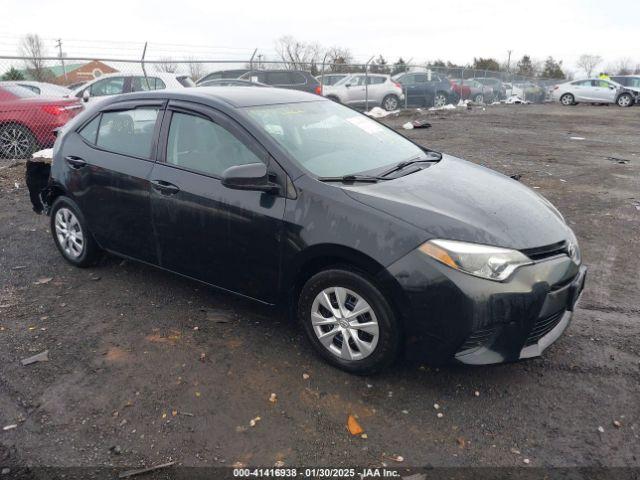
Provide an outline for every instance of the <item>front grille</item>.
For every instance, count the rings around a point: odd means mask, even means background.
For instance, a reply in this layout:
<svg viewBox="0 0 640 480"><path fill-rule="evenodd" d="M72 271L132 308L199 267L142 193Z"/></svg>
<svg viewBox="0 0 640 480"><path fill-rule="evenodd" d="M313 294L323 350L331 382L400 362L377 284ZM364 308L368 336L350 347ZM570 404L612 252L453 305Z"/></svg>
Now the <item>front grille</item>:
<svg viewBox="0 0 640 480"><path fill-rule="evenodd" d="M466 340L462 346L458 351L458 353L480 347L486 344L488 340L492 337L495 332L496 328L494 327L488 327L488 328L477 330L472 333Z"/></svg>
<svg viewBox="0 0 640 480"><path fill-rule="evenodd" d="M541 319L536 320L533 328L526 340L525 345L526 346L534 345L543 337L556 327L561 320L565 312L564 309L552 315Z"/></svg>
<svg viewBox="0 0 640 480"><path fill-rule="evenodd" d="M522 254L523 253L532 260L536 261L552 257L561 254L568 254L566 241L562 241L556 243L545 246L521 250Z"/></svg>

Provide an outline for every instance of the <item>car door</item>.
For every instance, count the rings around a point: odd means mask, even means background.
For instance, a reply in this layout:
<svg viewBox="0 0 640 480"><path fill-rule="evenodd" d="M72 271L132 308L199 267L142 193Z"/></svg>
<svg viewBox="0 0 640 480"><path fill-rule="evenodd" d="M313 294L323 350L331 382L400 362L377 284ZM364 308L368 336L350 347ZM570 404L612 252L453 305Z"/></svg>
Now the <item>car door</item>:
<svg viewBox="0 0 640 480"><path fill-rule="evenodd" d="M575 97L576 101L595 101L594 88L591 80L584 80L573 83L573 93Z"/></svg>
<svg viewBox="0 0 640 480"><path fill-rule="evenodd" d="M161 118L164 106L161 100L122 102L108 106L75 132L65 137L61 156L67 164L68 177L64 180L68 189L79 206L97 242L105 249L149 263L157 263L155 240L151 222L149 175L152 169Z"/></svg>
<svg viewBox="0 0 640 480"><path fill-rule="evenodd" d="M605 80L593 80L594 88L594 95L596 99L600 102L607 103L613 103L615 100L617 92L617 86Z"/></svg>
<svg viewBox="0 0 640 480"><path fill-rule="evenodd" d="M348 79L345 84L347 101L344 103L351 104L360 104L364 103L365 99L365 75L355 75Z"/></svg>
<svg viewBox="0 0 640 480"><path fill-rule="evenodd" d="M280 269L280 254L285 198L281 195L257 191L233 190L221 184L221 174L231 166L260 162L266 163L273 180L285 186L286 174L260 145L238 124L227 116L211 108L181 101L170 101L163 123L161 137L160 159L154 166L150 177L154 190L151 195L152 216L159 247L160 263L162 267L225 289L270 303L275 301Z"/></svg>

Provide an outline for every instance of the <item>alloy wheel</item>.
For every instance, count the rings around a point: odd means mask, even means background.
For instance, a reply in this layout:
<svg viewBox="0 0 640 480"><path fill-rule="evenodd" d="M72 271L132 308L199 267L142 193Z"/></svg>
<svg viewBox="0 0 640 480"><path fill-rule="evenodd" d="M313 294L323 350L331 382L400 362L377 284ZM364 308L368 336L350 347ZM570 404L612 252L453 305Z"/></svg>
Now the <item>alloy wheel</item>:
<svg viewBox="0 0 640 480"><path fill-rule="evenodd" d="M391 95L385 98L383 106L385 110L390 111L397 109L398 105L398 101L396 97Z"/></svg>
<svg viewBox="0 0 640 480"><path fill-rule="evenodd" d="M82 255L85 245L83 232L80 223L75 215L70 209L63 207L56 212L55 219L55 226L56 236L60 246L66 255L73 259L77 259Z"/></svg>
<svg viewBox="0 0 640 480"><path fill-rule="evenodd" d="M4 155L10 158L22 158L30 153L31 145L31 140L26 132L22 129L16 126L8 126L1 130L0 131L0 151Z"/></svg>
<svg viewBox="0 0 640 480"><path fill-rule="evenodd" d="M447 101L447 97L443 94L437 94L435 97L434 102L434 106L437 107L442 107L446 105Z"/></svg>
<svg viewBox="0 0 640 480"><path fill-rule="evenodd" d="M625 94L626 95L621 95L618 99L618 105L622 107L628 107L631 103L631 98L630 96Z"/></svg>
<svg viewBox="0 0 640 480"><path fill-rule="evenodd" d="M567 94L568 95L563 95L560 100L562 104L567 106L573 104L573 98L572 96Z"/></svg>
<svg viewBox="0 0 640 480"><path fill-rule="evenodd" d="M322 290L314 299L311 310L311 323L315 334L320 343L331 353L342 360L362 360L373 353L378 343L379 337L379 325L375 312L369 303L361 296L352 290L342 287L334 286Z"/></svg>

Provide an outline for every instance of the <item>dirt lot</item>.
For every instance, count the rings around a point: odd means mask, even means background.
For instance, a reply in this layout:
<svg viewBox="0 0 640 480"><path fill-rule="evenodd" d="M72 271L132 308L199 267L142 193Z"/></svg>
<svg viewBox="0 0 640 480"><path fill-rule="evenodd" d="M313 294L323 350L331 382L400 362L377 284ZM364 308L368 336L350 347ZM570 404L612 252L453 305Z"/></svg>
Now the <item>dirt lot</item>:
<svg viewBox="0 0 640 480"><path fill-rule="evenodd" d="M589 271L587 287L569 331L539 359L513 364L476 368L454 366L440 369L402 364L378 376L363 379L337 371L314 357L299 328L278 313L149 267L108 257L96 268L81 271L66 264L51 242L47 218L31 213L22 167L3 160L0 178L0 425L18 424L16 428L0 432L0 466L20 471L20 466L142 466L172 461L191 466L243 464L273 466L277 460L292 465L506 466L546 466L640 466L640 112L640 108L534 105L513 105L429 114L434 128L402 132L424 144L522 178L560 208L578 236ZM348 413L357 415L369 438L351 437L345 427ZM48 349L50 362L22 366L19 360ZM407 119L388 120L397 127ZM393 463L395 454L403 457L403 463ZM629 160L622 164L606 156Z"/></svg>

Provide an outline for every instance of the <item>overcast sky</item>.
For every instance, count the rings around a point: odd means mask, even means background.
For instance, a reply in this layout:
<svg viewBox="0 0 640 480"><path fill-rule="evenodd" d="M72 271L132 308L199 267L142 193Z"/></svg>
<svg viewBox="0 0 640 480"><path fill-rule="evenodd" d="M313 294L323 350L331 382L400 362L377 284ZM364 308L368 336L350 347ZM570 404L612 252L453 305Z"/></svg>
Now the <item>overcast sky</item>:
<svg viewBox="0 0 640 480"><path fill-rule="evenodd" d="M86 1L4 0L0 20L0 54L15 54L15 40L25 33L37 33L46 39L54 54L53 39L61 37L68 55L104 56L111 52L118 56L138 57L143 41L150 41L150 55L240 57L247 57L256 46L264 55L273 55L274 40L284 35L291 35L305 41L316 41L325 46L348 46L358 61L362 61L373 55L383 54L391 63L400 56L418 61L441 59L462 63L472 62L474 56L493 57L501 61L506 60L508 50L513 50L512 60L528 54L540 60L552 55L574 71L576 58L583 53L599 54L606 59L602 67L627 57L635 64L640 62L640 0L619 0L615 2L580 0L476 0L371 1L366 2L325 0L321 1L237 1L155 0L151 2L128 0Z"/></svg>

